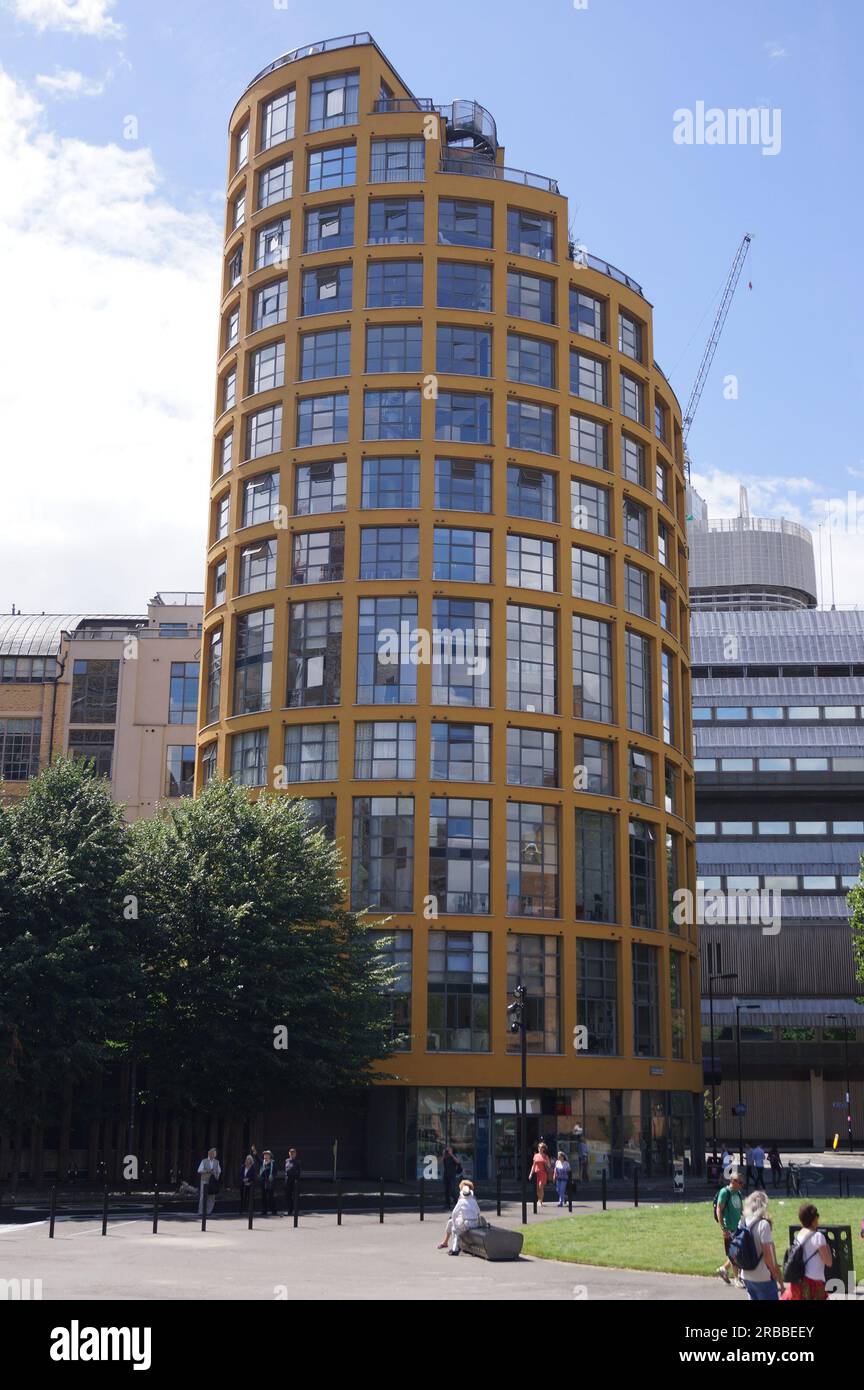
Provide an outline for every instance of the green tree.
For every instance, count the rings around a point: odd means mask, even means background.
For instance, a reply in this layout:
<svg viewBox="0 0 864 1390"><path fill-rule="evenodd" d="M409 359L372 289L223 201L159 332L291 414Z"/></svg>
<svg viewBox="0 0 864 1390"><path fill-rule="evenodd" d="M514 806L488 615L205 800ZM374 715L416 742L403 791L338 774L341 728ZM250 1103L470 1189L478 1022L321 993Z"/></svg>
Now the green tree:
<svg viewBox="0 0 864 1390"><path fill-rule="evenodd" d="M379 960L367 924L343 907L342 858L321 832L309 830L305 804L270 792L253 801L243 788L214 779L197 798L132 827L133 861L125 888L137 897L142 961L146 980L144 1014L135 1045L150 1096L184 1107L240 1116L273 1091L312 1100L352 1092L372 1079L372 1063L391 1049L391 1014L386 992L390 976Z"/></svg>
<svg viewBox="0 0 864 1390"><path fill-rule="evenodd" d="M130 924L124 912L122 880L126 866L127 832L122 810L112 802L108 785L81 762L60 759L33 780L26 796L0 813L0 1115L18 1125L53 1118L60 1096L74 1086L97 1076L107 1059L128 1041L130 1002L138 979Z"/></svg>
<svg viewBox="0 0 864 1390"><path fill-rule="evenodd" d="M853 956L856 972L856 977L862 986L862 993L864 993L864 857L862 857L862 875L856 885L850 890L847 900L850 910L850 923L852 934Z"/></svg>

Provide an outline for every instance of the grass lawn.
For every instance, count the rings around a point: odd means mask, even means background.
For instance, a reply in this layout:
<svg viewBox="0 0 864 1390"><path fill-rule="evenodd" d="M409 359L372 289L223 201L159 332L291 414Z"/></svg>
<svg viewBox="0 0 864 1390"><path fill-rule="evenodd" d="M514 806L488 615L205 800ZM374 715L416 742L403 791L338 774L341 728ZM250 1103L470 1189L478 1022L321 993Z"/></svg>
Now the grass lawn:
<svg viewBox="0 0 864 1390"><path fill-rule="evenodd" d="M523 1228L525 1254L594 1265L710 1276L723 1260L723 1244L719 1225L713 1220L711 1200L673 1206L644 1204L637 1208L587 1212ZM821 1225L843 1224L852 1226L853 1252L860 1278L864 1270L864 1244L859 1241L860 1222L864 1216L864 1200L835 1198L817 1202ZM788 1225L797 1225L798 1198L771 1199L768 1211L774 1226L779 1262L788 1245Z"/></svg>

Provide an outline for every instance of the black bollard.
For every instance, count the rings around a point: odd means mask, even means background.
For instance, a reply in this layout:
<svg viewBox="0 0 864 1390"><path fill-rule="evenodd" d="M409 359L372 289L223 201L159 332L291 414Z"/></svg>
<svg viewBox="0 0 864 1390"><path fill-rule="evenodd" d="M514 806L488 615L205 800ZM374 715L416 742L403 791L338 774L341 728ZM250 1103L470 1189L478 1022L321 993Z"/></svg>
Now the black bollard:
<svg viewBox="0 0 864 1390"><path fill-rule="evenodd" d="M202 1203L201 1226L202 1232L206 1231L208 1195L208 1191L205 1185Z"/></svg>
<svg viewBox="0 0 864 1390"><path fill-rule="evenodd" d="M255 1184L251 1183L248 1190L248 1229L253 1230L254 1205L255 1201Z"/></svg>
<svg viewBox="0 0 864 1390"><path fill-rule="evenodd" d="M342 1208L343 1194L342 1185L341 1181L337 1183L336 1191L337 1199L337 1226L342 1226Z"/></svg>
<svg viewBox="0 0 864 1390"><path fill-rule="evenodd" d="M496 1210L497 1216L501 1217L502 1189L502 1176L500 1168L496 1175Z"/></svg>
<svg viewBox="0 0 864 1390"><path fill-rule="evenodd" d="M102 1223L102 1229L101 1233L103 1237L107 1235L108 1214L109 1192L107 1181L104 1189Z"/></svg>
<svg viewBox="0 0 864 1390"><path fill-rule="evenodd" d="M422 1223L425 1219L425 1179L421 1176L419 1184L419 1218Z"/></svg>
<svg viewBox="0 0 864 1390"><path fill-rule="evenodd" d="M55 1232L56 1204L56 1186L52 1186L51 1190L50 1201L49 1238L54 1238Z"/></svg>
<svg viewBox="0 0 864 1390"><path fill-rule="evenodd" d="M637 1167L634 1167L634 1207L639 1207L639 1171Z"/></svg>
<svg viewBox="0 0 864 1390"><path fill-rule="evenodd" d="M533 1214L536 1215L538 1210L537 1201L537 1187L535 1181L533 1189Z"/></svg>
<svg viewBox="0 0 864 1390"><path fill-rule="evenodd" d="M379 1224L384 1224L384 1207L385 1197L384 1180L382 1176L380 1180L380 1191L379 1214Z"/></svg>
<svg viewBox="0 0 864 1390"><path fill-rule="evenodd" d="M602 1197L602 1208L605 1212L607 1208L607 1172L604 1166L601 1175Z"/></svg>
<svg viewBox="0 0 864 1390"><path fill-rule="evenodd" d="M299 1220L300 1185L299 1177L294 1184L293 1226L296 1230L298 1226Z"/></svg>
<svg viewBox="0 0 864 1390"><path fill-rule="evenodd" d="M158 1230L159 1204L159 1191L158 1184L154 1184L154 1194L153 1217L152 1233L156 1234Z"/></svg>
<svg viewBox="0 0 864 1390"><path fill-rule="evenodd" d="M572 1214L573 1204L573 1189L572 1178L570 1178L567 1185L569 1214Z"/></svg>

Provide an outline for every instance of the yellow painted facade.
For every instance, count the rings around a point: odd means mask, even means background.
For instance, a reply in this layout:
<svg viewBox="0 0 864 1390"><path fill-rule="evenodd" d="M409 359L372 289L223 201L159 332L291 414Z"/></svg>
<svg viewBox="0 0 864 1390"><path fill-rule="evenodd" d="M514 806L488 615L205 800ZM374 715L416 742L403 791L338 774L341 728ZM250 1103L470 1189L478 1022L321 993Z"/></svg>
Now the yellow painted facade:
<svg viewBox="0 0 864 1390"><path fill-rule="evenodd" d="M255 79L231 115L216 410L202 664L198 786L205 756L210 771L231 774L231 738L263 728L269 732L268 782L283 762L284 729L295 724L339 725L338 776L331 781L288 785L288 793L336 798L336 835L350 867L354 797L411 797L414 808L413 910L389 914L391 928L412 932L411 1050L389 1060L403 1086L513 1087L519 1071L507 1027L507 941L512 932L560 938L559 1050L530 1058L532 1087L702 1091L696 927L671 924L664 850L666 833L677 835L681 849L676 885L695 886L683 450L679 404L653 357L652 306L620 273L573 262L568 241L568 204L552 181L538 187L507 168L501 147L486 175L440 171L447 134L445 117L417 103L375 44L368 42L299 57ZM418 666L416 704L355 704L360 598L416 595L418 628L431 630L433 598L462 598L491 604L491 689L488 708L432 705L431 666ZM490 932L490 1046L484 1052L427 1050L427 945L430 930ZM489 914L444 914L427 921L429 801L442 797L491 801L491 870ZM507 915L506 871L507 805L519 801L558 808L560 905L557 916ZM296 709L286 704L290 608L319 599L342 601L341 703ZM545 609L557 616L557 713L507 708L507 605ZM588 1056L570 1046L577 1017L577 938L618 941L618 1055ZM577 917L576 811L611 812L616 824L616 922L588 921ZM573 717L571 636L573 614L611 624L614 703L611 721ZM235 632L238 615L273 608L272 708L254 713L233 714ZM416 721L416 776L392 782L354 776L355 726L359 721ZM444 721L490 726L491 765L489 782L434 781L429 773L432 725ZM418 527L419 571L417 579L359 579L362 527ZM419 504L399 510L361 508L361 470L364 457L420 456ZM434 580L433 545L436 526L490 532L491 583ZM483 514L435 509L435 457L491 462L491 511ZM558 787L508 785L506 730L519 727L558 734ZM657 948L660 1051L656 1056L634 1056L631 945ZM418 440L364 440L364 390L419 390L422 426ZM483 394L491 401L491 443L445 442L435 439L436 390ZM629 819L652 826L656 853L656 929L630 926ZM365 329L378 324L422 326L421 371L366 375ZM435 331L440 324L470 326L491 332L491 372L486 377L437 372ZM347 505L333 513L295 514L296 467L333 459L347 461ZM628 729L625 683L625 632L647 636L652 652L653 736ZM386 260L422 265L422 307L365 308L368 264ZM294 585L293 537L326 529L344 535L344 579ZM369 245L369 198L422 198L425 223L422 242ZM296 447L297 403L312 395L348 394L348 437L342 442ZM507 586L507 536L519 534L554 542L557 574L552 591ZM487 265L493 276L489 311L435 307L440 261ZM438 244L438 204L445 199L478 201L492 206L492 248ZM359 112L351 123L310 132L310 83L347 72L359 74ZM557 522L508 515L507 467L540 468L555 476ZM349 375L300 381L300 335L335 328L350 328ZM306 317L300 315L302 273L332 264L353 269L352 307ZM507 406L516 399L554 408L556 419L554 453L508 447ZM616 796L573 789L576 735L612 741ZM373 142L423 139L424 174L410 182L369 182ZM305 254L304 223L308 210L351 202L355 213L352 244ZM555 388L525 384L508 377L508 334L522 334L552 347ZM578 545L611 558L612 604L571 596L571 550ZM507 312L508 272L551 280L556 311L551 325ZM543 215L554 223L553 260L508 251L508 213L512 208ZM599 535L571 526L571 481L608 488L612 535ZM306 192L310 157L321 148L356 143L356 180ZM242 526L243 483L278 468L282 515L253 526ZM570 459L570 415L574 412L607 426L608 468L600 469ZM275 585L240 595L240 550L262 539L276 542ZM276 403L282 406L281 448L246 462L247 417ZM570 350L582 351L605 364L606 405L570 393ZM249 396L250 357L257 347L284 342L284 385ZM294 135L263 150L263 104L294 88ZM570 331L570 290L592 295L605 306L605 342ZM287 311L281 322L253 331L255 290L279 278L286 281ZM255 269L258 232L290 215L290 252L283 261ZM654 755L654 804L627 800L630 749ZM290 156L294 164L291 196L258 210L259 175ZM625 561L648 573L651 619L625 607ZM624 543L622 515L627 498L646 509L648 538L645 551ZM622 430L644 447L645 487L623 476ZM624 372L642 388L644 424L621 415L620 373ZM673 741L662 738L661 651L671 658ZM219 709L207 711L209 644L222 632ZM619 351L619 313L641 328L641 361ZM682 990L674 1020L669 981L671 953L680 953ZM678 778L675 812L664 807L664 766ZM236 369L236 405L223 410L225 382ZM656 466L666 468L666 501L657 496ZM226 533L218 538L219 505L229 498ZM668 534L666 564L657 557L660 525ZM233 454L223 472L223 440L233 430ZM231 261L242 246L242 269L232 286ZM655 405L660 408L665 440L655 433ZM661 583L665 588L666 626L660 626ZM238 197L246 203L237 226Z"/></svg>

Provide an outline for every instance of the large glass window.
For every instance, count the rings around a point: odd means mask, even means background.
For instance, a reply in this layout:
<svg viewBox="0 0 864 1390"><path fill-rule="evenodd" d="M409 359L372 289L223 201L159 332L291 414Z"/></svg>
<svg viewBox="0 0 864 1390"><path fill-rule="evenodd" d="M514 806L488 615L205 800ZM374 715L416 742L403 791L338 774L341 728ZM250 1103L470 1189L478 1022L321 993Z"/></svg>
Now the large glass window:
<svg viewBox="0 0 864 1390"><path fill-rule="evenodd" d="M417 456L386 456L375 458L364 458L362 462L362 477L361 508L368 509L408 508L419 506L419 492L420 462Z"/></svg>
<svg viewBox="0 0 864 1390"><path fill-rule="evenodd" d="M71 758L91 763L94 776L111 778L113 762L114 730L107 731L92 729L71 729L68 736L68 751ZM4 759L13 775L5 780L22 780L38 771L38 743L33 749L34 766L32 774L24 772L28 742L27 725L39 726L42 721L18 720L0 721L0 745L4 744L2 729L5 722L7 734L4 751L7 755Z"/></svg>
<svg viewBox="0 0 864 1390"><path fill-rule="evenodd" d="M511 315L549 324L555 323L555 281L528 273L508 271L507 278L507 312Z"/></svg>
<svg viewBox="0 0 864 1390"><path fill-rule="evenodd" d="M335 376L347 376L350 372L350 328L326 330L301 334L300 339L300 351L299 374L301 380L310 380Z"/></svg>
<svg viewBox="0 0 864 1390"><path fill-rule="evenodd" d="M606 363L602 360L580 351L570 350L570 391L581 398L599 405L607 405L606 371Z"/></svg>
<svg viewBox="0 0 864 1390"><path fill-rule="evenodd" d="M624 543L638 549L649 554L648 527L648 513L646 507L625 497L623 507Z"/></svg>
<svg viewBox="0 0 864 1390"><path fill-rule="evenodd" d="M371 198L369 204L368 242L373 245L413 243L422 243L424 236L424 206L422 198Z"/></svg>
<svg viewBox="0 0 864 1390"><path fill-rule="evenodd" d="M549 787L558 787L558 736L555 732L517 727L508 727L506 744L507 760L507 782L511 785Z"/></svg>
<svg viewBox="0 0 864 1390"><path fill-rule="evenodd" d="M528 712L553 714L557 712L557 615L554 611L524 605L508 604L506 625L507 633L507 708Z"/></svg>
<svg viewBox="0 0 864 1390"><path fill-rule="evenodd" d="M436 337L436 371L485 377L491 374L492 337L490 331L458 326L438 325Z"/></svg>
<svg viewBox="0 0 864 1390"><path fill-rule="evenodd" d="M490 992L489 957L489 934L485 932L447 932L438 930L429 932L428 994L427 999L428 1021L427 1046L429 1051L486 1052L490 1050L489 996Z"/></svg>
<svg viewBox="0 0 864 1390"><path fill-rule="evenodd" d="M70 713L70 724L113 724L116 717L119 677L119 660L98 658L89 660L74 659Z"/></svg>
<svg viewBox="0 0 864 1390"><path fill-rule="evenodd" d="M576 809L576 918L585 921L612 922L617 921L616 898L616 830L617 818L611 813Z"/></svg>
<svg viewBox="0 0 864 1390"><path fill-rule="evenodd" d="M233 715L253 713L269 709L271 701L272 654L273 642L273 608L236 615Z"/></svg>
<svg viewBox="0 0 864 1390"><path fill-rule="evenodd" d="M249 366L249 392L252 394L277 388L284 385L284 360L285 346L283 340L266 345L250 353Z"/></svg>
<svg viewBox="0 0 864 1390"><path fill-rule="evenodd" d="M492 272L491 267L470 262L439 261L437 272L437 306L485 312L492 311Z"/></svg>
<svg viewBox="0 0 864 1390"><path fill-rule="evenodd" d="M315 781L333 781L338 775L339 743L339 725L333 724L296 724L287 726L285 730L284 757L287 782L292 783Z"/></svg>
<svg viewBox="0 0 864 1390"><path fill-rule="evenodd" d="M509 933L507 939L507 986L508 998L512 996L517 986L522 983L526 990L525 1026L527 1050L533 1053L560 1053L560 941L559 937L522 933ZM520 1037L508 1033L507 1051L517 1052L521 1044Z"/></svg>
<svg viewBox="0 0 864 1390"><path fill-rule="evenodd" d="M463 782L488 782L490 778L490 729L488 725L445 723L435 721L431 726L431 744L430 775L433 780L447 780Z"/></svg>
<svg viewBox="0 0 864 1390"><path fill-rule="evenodd" d="M656 901L656 830L650 823L631 818L629 825L630 905L630 915L632 926L639 929L657 929Z"/></svg>
<svg viewBox="0 0 864 1390"><path fill-rule="evenodd" d="M423 266L420 260L406 261L369 261L367 273L367 306L376 308L421 306L423 302Z"/></svg>
<svg viewBox="0 0 864 1390"><path fill-rule="evenodd" d="M653 805L655 800L654 789L654 757L650 753L631 747L629 751L629 799L648 805Z"/></svg>
<svg viewBox="0 0 864 1390"><path fill-rule="evenodd" d="M277 203L291 198L293 189L293 158L270 165L258 173L258 209L260 210Z"/></svg>
<svg viewBox="0 0 864 1390"><path fill-rule="evenodd" d="M338 265L303 271L302 286L302 315L308 316L352 308L352 292L353 270L351 265Z"/></svg>
<svg viewBox="0 0 864 1390"><path fill-rule="evenodd" d="M425 172L425 140L421 138L377 140L371 141L370 183L403 182L419 182L424 180Z"/></svg>
<svg viewBox="0 0 864 1390"><path fill-rule="evenodd" d="M473 511L488 514L491 510L491 463L483 461L435 458L435 489L434 504L436 508L446 510Z"/></svg>
<svg viewBox="0 0 864 1390"><path fill-rule="evenodd" d="M556 385L555 368L555 346L551 342L521 334L509 333L507 339L507 379L551 389Z"/></svg>
<svg viewBox="0 0 864 1390"><path fill-rule="evenodd" d="M354 777L360 779L376 779L383 780L414 779L416 772L416 724L412 721L361 721L356 724Z"/></svg>
<svg viewBox="0 0 864 1390"><path fill-rule="evenodd" d="M355 910L369 908L405 912L411 911L413 904L414 824L414 800L407 797L374 797L353 798L351 906Z"/></svg>
<svg viewBox="0 0 864 1390"><path fill-rule="evenodd" d="M549 592L554 592L556 588L556 542L526 535L508 534L506 538L507 584L511 586Z"/></svg>
<svg viewBox="0 0 864 1390"><path fill-rule="evenodd" d="M245 460L251 460L281 451L282 440L282 404L266 408L251 415L246 420L246 441Z"/></svg>
<svg viewBox="0 0 864 1390"><path fill-rule="evenodd" d="M195 661L171 662L170 673L170 685L168 723L172 725L177 724L197 724L197 716L199 677L199 663Z"/></svg>
<svg viewBox="0 0 864 1390"><path fill-rule="evenodd" d="M408 931L392 931L384 934L375 933L377 951L381 961L391 972L387 993L392 1005L391 1028L396 1051L410 1050L412 966L412 933Z"/></svg>
<svg viewBox="0 0 864 1390"><path fill-rule="evenodd" d="M307 191L311 192L352 185L356 182L356 146L352 143L310 151L308 159L308 174Z"/></svg>
<svg viewBox="0 0 864 1390"><path fill-rule="evenodd" d="M221 627L210 632L208 648L206 706L205 719L207 723L211 723L218 719L221 689L222 655L223 645L223 631Z"/></svg>
<svg viewBox="0 0 864 1390"><path fill-rule="evenodd" d="M0 718L0 780L8 782L22 782L36 776L39 771L41 736L41 718ZM107 771L97 765L95 771L100 775L110 775L110 749ZM72 752L72 733L70 733L69 745ZM108 733L113 747L113 732ZM86 738L90 736L90 731L83 731Z"/></svg>
<svg viewBox="0 0 864 1390"><path fill-rule="evenodd" d="M685 1060L687 1041L687 1011L685 1001L685 966L684 957L681 952L671 951L669 957L670 977L669 981L670 997L670 1012L672 1039L672 1055L675 1060Z"/></svg>
<svg viewBox="0 0 864 1390"><path fill-rule="evenodd" d="M513 801L507 803L507 913L512 916L531 917L557 917L559 913L559 840L558 807Z"/></svg>
<svg viewBox="0 0 864 1390"><path fill-rule="evenodd" d="M416 704L417 666L413 660L409 635L417 627L417 597L386 597L382 598L360 598L359 614L356 700L358 704Z"/></svg>
<svg viewBox="0 0 864 1390"><path fill-rule="evenodd" d="M293 707L335 705L340 702L341 678L342 600L319 600L314 602L292 603L289 610L287 705Z"/></svg>
<svg viewBox="0 0 864 1390"><path fill-rule="evenodd" d="M625 560L624 572L625 606L629 612L634 613L647 618L651 618L651 577L646 571Z"/></svg>
<svg viewBox="0 0 864 1390"><path fill-rule="evenodd" d="M661 680L663 737L666 742L673 745L677 743L674 691L674 657L663 649L661 656Z"/></svg>
<svg viewBox="0 0 864 1390"><path fill-rule="evenodd" d="M643 356L642 345L642 325L636 320L623 312L619 312L619 351L638 361L642 361Z"/></svg>
<svg viewBox="0 0 864 1390"><path fill-rule="evenodd" d="M261 149L266 150L279 143L295 137L296 89L292 87L288 90L280 93L263 103L261 110Z"/></svg>
<svg viewBox="0 0 864 1390"><path fill-rule="evenodd" d="M382 527L365 527L361 529L360 579L416 579L419 574L419 527L386 526Z"/></svg>
<svg viewBox="0 0 864 1390"><path fill-rule="evenodd" d="M621 412L625 417L642 424L645 422L644 387L642 383L622 370L620 374L620 406Z"/></svg>
<svg viewBox="0 0 864 1390"><path fill-rule="evenodd" d="M288 297L287 278L272 281L256 290L253 297L252 331L256 332L267 327L286 321Z"/></svg>
<svg viewBox="0 0 864 1390"><path fill-rule="evenodd" d="M576 413L570 413L570 461L601 469L608 469L607 425Z"/></svg>
<svg viewBox="0 0 864 1390"><path fill-rule="evenodd" d="M522 400L508 400L506 417L507 425L507 447L535 451L550 454L556 453L556 408Z"/></svg>
<svg viewBox="0 0 864 1390"><path fill-rule="evenodd" d="M522 209L508 208L508 249L510 253L522 255L552 262L555 257L554 252L555 228L554 219L535 212Z"/></svg>
<svg viewBox="0 0 864 1390"><path fill-rule="evenodd" d="M421 371L422 345L422 326L418 324L403 325L396 324L366 326L366 373L397 372L417 372Z"/></svg>
<svg viewBox="0 0 864 1390"><path fill-rule="evenodd" d="M240 552L238 594L250 594L274 588L276 583L276 541L271 539L253 543L242 548Z"/></svg>
<svg viewBox="0 0 864 1390"><path fill-rule="evenodd" d="M646 487L646 451L644 445L626 433L622 433L621 440L621 458L622 474L624 478L642 487Z"/></svg>
<svg viewBox="0 0 864 1390"><path fill-rule="evenodd" d="M635 1056L655 1057L660 1055L658 949L653 947L634 943L632 947L634 1052Z"/></svg>
<svg viewBox="0 0 864 1390"><path fill-rule="evenodd" d="M359 73L353 72L314 79L310 82L309 103L309 131L313 132L358 123Z"/></svg>
<svg viewBox="0 0 864 1390"><path fill-rule="evenodd" d="M651 639L628 629L625 632L625 671L628 727L636 731L649 734L653 733L652 660Z"/></svg>
<svg viewBox="0 0 864 1390"><path fill-rule="evenodd" d="M354 205L350 202L327 206L308 209L305 214L304 253L310 254L354 245Z"/></svg>
<svg viewBox="0 0 864 1390"><path fill-rule="evenodd" d="M269 779L268 752L268 731L264 729L250 731L232 736L230 743L230 776L239 785L256 787L267 785Z"/></svg>
<svg viewBox="0 0 864 1390"><path fill-rule="evenodd" d="M286 216L257 230L255 240L255 257L254 268L257 270L273 264L284 264L290 253L290 217Z"/></svg>
<svg viewBox="0 0 864 1390"><path fill-rule="evenodd" d="M297 447L346 442L348 436L349 397L347 392L302 398L297 402Z"/></svg>
<svg viewBox="0 0 864 1390"><path fill-rule="evenodd" d="M491 538L489 532L450 527L436 527L434 531L433 579L482 583L489 583L491 576Z"/></svg>
<svg viewBox="0 0 864 1390"><path fill-rule="evenodd" d="M438 239L441 244L491 248L493 244L492 204L453 199L440 199L439 204L439 218Z"/></svg>
<svg viewBox="0 0 864 1390"><path fill-rule="evenodd" d="M601 342L606 342L606 307L604 301L571 287L569 293L569 308L570 330L583 336Z"/></svg>
<svg viewBox="0 0 864 1390"><path fill-rule="evenodd" d="M344 578L344 530L338 529L298 533L293 536L291 584L315 584L339 581Z"/></svg>
<svg viewBox="0 0 864 1390"><path fill-rule="evenodd" d="M436 403L435 420L436 439L462 442L491 443L491 396L449 391L439 393Z"/></svg>
<svg viewBox="0 0 864 1390"><path fill-rule="evenodd" d="M433 598L432 704L484 708L489 706L491 677L490 666L490 638L491 628L489 603L455 598Z"/></svg>
<svg viewBox="0 0 864 1390"><path fill-rule="evenodd" d="M372 441L395 439L420 439L421 411L421 397L420 390L406 390L364 391L364 439Z"/></svg>
<svg viewBox="0 0 864 1390"><path fill-rule="evenodd" d="M574 597L586 599L596 602L612 604L611 558L607 555L581 546L572 546L572 592Z"/></svg>
<svg viewBox="0 0 864 1390"><path fill-rule="evenodd" d="M573 717L609 722L613 722L613 685L611 628L607 622L577 615L572 618L573 654Z"/></svg>
<svg viewBox="0 0 864 1390"><path fill-rule="evenodd" d="M190 745L169 745L166 750L166 763L165 796L169 798L189 797L193 794L195 766L195 744Z"/></svg>
<svg viewBox="0 0 864 1390"><path fill-rule="evenodd" d="M507 465L507 515L557 523L558 518L557 497L557 478L553 472L528 466Z"/></svg>
<svg viewBox="0 0 864 1390"><path fill-rule="evenodd" d="M347 466L345 460L329 460L300 466L296 468L295 511L297 515L311 515L346 510Z"/></svg>
<svg viewBox="0 0 864 1390"><path fill-rule="evenodd" d="M577 943L577 1023L585 1029L587 1034L585 1051L591 1056L612 1056L618 1054L618 943L613 941L578 938Z"/></svg>
<svg viewBox="0 0 864 1390"><path fill-rule="evenodd" d="M615 796L615 778L614 745L610 740L589 738L581 735L576 735L574 741L574 790L609 796Z"/></svg>
<svg viewBox="0 0 864 1390"><path fill-rule="evenodd" d="M490 909L489 894L490 864L490 801L434 797L430 801L429 870L429 894L436 899L438 912L464 915L488 913Z"/></svg>

